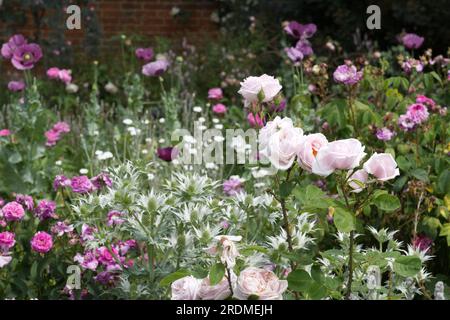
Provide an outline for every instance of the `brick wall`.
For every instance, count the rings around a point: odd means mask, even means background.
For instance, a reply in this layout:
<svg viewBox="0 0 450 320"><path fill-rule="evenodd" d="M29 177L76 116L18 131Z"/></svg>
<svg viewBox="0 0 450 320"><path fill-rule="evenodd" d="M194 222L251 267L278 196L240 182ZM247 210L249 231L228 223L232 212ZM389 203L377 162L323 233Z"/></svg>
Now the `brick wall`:
<svg viewBox="0 0 450 320"><path fill-rule="evenodd" d="M213 0L97 0L86 6L94 12L99 20L100 31L103 44L109 40L122 34L148 36L146 37L161 36L176 38L186 37L191 41L195 42L213 36L217 33L218 27L211 19L211 15L217 7L217 2ZM76 46L81 44L90 22L83 17L82 30L66 30L62 26L66 39ZM36 29L30 16L25 25L12 26L13 33L22 33L32 38ZM172 16L171 11L174 7L180 8L180 12L176 17ZM41 33L42 38L48 37L48 29L44 27ZM0 23L0 30L7 28ZM63 11L61 15L66 18L67 14ZM62 23L65 27L65 18Z"/></svg>

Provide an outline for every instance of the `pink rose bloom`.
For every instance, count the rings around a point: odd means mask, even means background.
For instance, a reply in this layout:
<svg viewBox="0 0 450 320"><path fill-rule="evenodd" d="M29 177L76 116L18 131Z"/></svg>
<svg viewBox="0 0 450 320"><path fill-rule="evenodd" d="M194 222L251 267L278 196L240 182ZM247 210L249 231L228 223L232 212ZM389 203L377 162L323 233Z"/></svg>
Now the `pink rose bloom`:
<svg viewBox="0 0 450 320"><path fill-rule="evenodd" d="M239 275L234 293L234 297L240 300L246 300L251 296L257 296L259 300L283 300L282 292L286 291L288 284L286 280L279 280L277 276L271 271L258 268L250 267L243 270Z"/></svg>
<svg viewBox="0 0 450 320"><path fill-rule="evenodd" d="M320 133L311 134L304 136L300 143L297 153L297 156L299 164L305 171L312 172L312 166L315 160L317 154L320 149L324 146L328 144L328 141L324 135Z"/></svg>
<svg viewBox="0 0 450 320"><path fill-rule="evenodd" d="M420 124L428 119L429 115L427 108L425 105L418 103L409 106L407 110L406 115L416 124Z"/></svg>
<svg viewBox="0 0 450 320"><path fill-rule="evenodd" d="M227 107L224 105L219 103L219 104L214 105L212 108L213 113L220 115L224 115L227 111Z"/></svg>
<svg viewBox="0 0 450 320"><path fill-rule="evenodd" d="M0 233L0 253L9 251L15 244L15 234L11 232L6 231Z"/></svg>
<svg viewBox="0 0 450 320"><path fill-rule="evenodd" d="M377 181L385 181L390 180L394 178L399 175L400 175L399 170L397 167L397 164L392 155L388 153L380 153L382 154L374 153L369 159L369 160L364 163L363 167L366 172L376 177Z"/></svg>
<svg viewBox="0 0 450 320"><path fill-rule="evenodd" d="M33 250L39 253L46 253L50 251L52 249L53 245L53 241L51 235L45 232L41 231L35 234L31 241L31 245L32 249Z"/></svg>
<svg viewBox="0 0 450 320"><path fill-rule="evenodd" d="M3 217L8 221L17 221L21 220L24 216L25 215L25 211L23 207L18 203L14 201L8 203L4 206L3 206L1 210L3 214Z"/></svg>
<svg viewBox="0 0 450 320"><path fill-rule="evenodd" d="M171 300L197 300L199 299L198 295L200 287L202 280L194 278L193 276L187 276L173 282L171 285Z"/></svg>
<svg viewBox="0 0 450 320"><path fill-rule="evenodd" d="M312 173L322 176L327 176L337 170L348 170L356 168L362 159L366 154L364 151L365 147L356 139L347 139L334 141L323 147L318 151L317 155L312 167Z"/></svg>
<svg viewBox="0 0 450 320"><path fill-rule="evenodd" d="M3 129L1 130L0 131L0 137L5 137L10 135L11 133L9 129Z"/></svg>
<svg viewBox="0 0 450 320"><path fill-rule="evenodd" d="M264 126L264 122L258 114L249 113L247 116L247 120L250 126L254 128L260 128Z"/></svg>
<svg viewBox="0 0 450 320"><path fill-rule="evenodd" d="M365 183L367 182L368 178L368 174L365 170L361 169L356 171L350 176L348 180L348 185L354 190L351 192L357 193L361 192L365 187ZM351 173L350 171L349 174Z"/></svg>
<svg viewBox="0 0 450 320"><path fill-rule="evenodd" d="M258 138L259 144L259 150L263 150L264 149L268 146L271 136L281 129L284 128L291 128L293 127L293 123L291 119L287 117L281 118L277 116L272 120L267 122L267 123L259 132Z"/></svg>
<svg viewBox="0 0 450 320"><path fill-rule="evenodd" d="M252 76L247 78L241 83L241 87L238 93L242 95L245 100L246 104L258 101L260 99L262 99L262 102L269 102L273 100L278 94L282 88L278 80L271 76L265 74L258 77Z"/></svg>
<svg viewBox="0 0 450 320"><path fill-rule="evenodd" d="M215 100L221 100L223 97L223 93L221 88L212 88L208 90L208 99Z"/></svg>
<svg viewBox="0 0 450 320"><path fill-rule="evenodd" d="M99 263L95 255L92 251L89 251L85 252L84 256L78 253L76 255L74 258L74 261L79 263L80 264L82 268L87 269L94 271L97 269Z"/></svg>
<svg viewBox="0 0 450 320"><path fill-rule="evenodd" d="M400 115L398 119L398 124L401 130L402 129L404 131L409 131L414 129L416 125L412 120L407 114L402 114L404 115Z"/></svg>
<svg viewBox="0 0 450 320"><path fill-rule="evenodd" d="M229 285L228 277L224 276L222 280L217 284L213 286L210 285L210 281L208 277L202 280L200 286L198 293L198 298L201 300L224 300L232 295ZM231 280L232 286L236 282L237 276L233 273L231 273Z"/></svg>

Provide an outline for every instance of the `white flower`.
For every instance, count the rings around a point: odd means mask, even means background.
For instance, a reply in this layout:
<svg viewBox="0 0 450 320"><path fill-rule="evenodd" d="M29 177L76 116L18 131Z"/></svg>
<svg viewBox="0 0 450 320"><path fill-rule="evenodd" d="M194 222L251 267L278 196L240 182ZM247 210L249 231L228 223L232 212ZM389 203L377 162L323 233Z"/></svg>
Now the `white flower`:
<svg viewBox="0 0 450 320"><path fill-rule="evenodd" d="M106 91L112 94L116 94L118 91L117 85L116 87L112 82L108 82L105 86L106 87L104 87Z"/></svg>
<svg viewBox="0 0 450 320"><path fill-rule="evenodd" d="M223 125L221 124L218 124L214 125L214 128L220 130L224 129L223 128Z"/></svg>
<svg viewBox="0 0 450 320"><path fill-rule="evenodd" d="M198 106L195 106L193 109L193 111L197 113L201 113L202 111L202 107Z"/></svg>
<svg viewBox="0 0 450 320"><path fill-rule="evenodd" d="M72 83L70 83L66 85L66 91L69 93L77 93L79 88L76 84Z"/></svg>
<svg viewBox="0 0 450 320"><path fill-rule="evenodd" d="M133 121L130 119L124 119L123 122L123 124L128 125L132 125Z"/></svg>
<svg viewBox="0 0 450 320"><path fill-rule="evenodd" d="M87 170L89 169L83 168L79 170L79 173L83 175L88 174L89 171Z"/></svg>
<svg viewBox="0 0 450 320"><path fill-rule="evenodd" d="M165 118L160 118L159 121L159 123L163 124L164 122L165 124Z"/></svg>

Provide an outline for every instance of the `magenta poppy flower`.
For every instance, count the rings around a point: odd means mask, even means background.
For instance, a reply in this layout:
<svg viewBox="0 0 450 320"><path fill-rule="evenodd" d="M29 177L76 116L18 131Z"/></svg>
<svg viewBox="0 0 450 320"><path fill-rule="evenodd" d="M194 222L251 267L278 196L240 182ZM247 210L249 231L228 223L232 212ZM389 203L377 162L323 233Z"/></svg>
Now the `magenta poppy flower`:
<svg viewBox="0 0 450 320"><path fill-rule="evenodd" d="M42 51L39 45L33 43L31 44L26 44L19 47L15 50L11 61L14 67L19 70L27 70L32 69L37 62L42 58Z"/></svg>
<svg viewBox="0 0 450 320"><path fill-rule="evenodd" d="M163 59L152 62L151 62L143 66L142 71L142 73L146 76L159 76L163 74L168 68L169 67L169 63L166 59Z"/></svg>
<svg viewBox="0 0 450 320"><path fill-rule="evenodd" d="M13 92L19 92L24 90L26 86L24 82L22 81L10 81L8 84L8 90L12 91Z"/></svg>
<svg viewBox="0 0 450 320"><path fill-rule="evenodd" d="M424 38L419 36L416 34L412 33L408 33L402 37L402 42L405 47L409 49L417 49L421 47L424 41Z"/></svg>
<svg viewBox="0 0 450 320"><path fill-rule="evenodd" d="M167 147L163 148L158 148L157 151L157 156L161 159L165 161L170 162L177 157L178 153L178 149L177 149L173 147Z"/></svg>
<svg viewBox="0 0 450 320"><path fill-rule="evenodd" d="M300 39L304 39L309 38L313 36L317 30L317 26L316 25L311 23L303 25L299 23L296 21L291 21L284 29L285 32L295 38Z"/></svg>
<svg viewBox="0 0 450 320"><path fill-rule="evenodd" d="M0 137L5 137L10 135L11 133L12 132L8 129L4 129L0 130Z"/></svg>
<svg viewBox="0 0 450 320"><path fill-rule="evenodd" d="M221 88L212 88L208 90L208 99L217 100L219 100L223 98L223 93Z"/></svg>
<svg viewBox="0 0 450 320"><path fill-rule="evenodd" d="M152 60L154 56L154 52L152 48L148 47L150 48L137 48L135 52L136 57L147 62Z"/></svg>
<svg viewBox="0 0 450 320"><path fill-rule="evenodd" d="M309 56L313 54L314 53L310 42L307 40L302 40L304 39L300 40L296 43L295 49L299 51L304 55L302 56Z"/></svg>
<svg viewBox="0 0 450 320"><path fill-rule="evenodd" d="M26 44L27 44L27 40L22 35L18 34L11 37L8 42L3 44L1 50L1 55L6 59L11 59L13 56L16 49Z"/></svg>

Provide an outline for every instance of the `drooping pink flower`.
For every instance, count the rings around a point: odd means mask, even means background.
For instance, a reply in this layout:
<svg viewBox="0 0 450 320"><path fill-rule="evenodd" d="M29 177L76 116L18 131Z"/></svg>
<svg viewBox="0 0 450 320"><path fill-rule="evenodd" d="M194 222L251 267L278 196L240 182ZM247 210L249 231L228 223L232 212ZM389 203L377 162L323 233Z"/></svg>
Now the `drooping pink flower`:
<svg viewBox="0 0 450 320"><path fill-rule="evenodd" d="M161 76L167 70L169 66L169 62L168 61L164 59L160 59L149 63L143 66L142 69L142 73L146 76L150 76L154 77Z"/></svg>
<svg viewBox="0 0 450 320"><path fill-rule="evenodd" d="M42 58L42 51L39 45L33 43L31 44L25 44L19 47L15 50L13 55L11 61L14 67L19 70L27 70L32 69L37 62Z"/></svg>
<svg viewBox="0 0 450 320"><path fill-rule="evenodd" d="M152 48L150 47L148 48L138 48L135 50L135 54L137 58L142 60L146 62L148 62L152 60L154 56L154 52Z"/></svg>
<svg viewBox="0 0 450 320"><path fill-rule="evenodd" d="M0 233L0 254L3 253L8 252L15 244L15 234L11 232L6 231Z"/></svg>
<svg viewBox="0 0 450 320"><path fill-rule="evenodd" d="M247 116L247 120L250 126L254 128L260 128L264 127L264 122L262 118L257 114L249 113Z"/></svg>
<svg viewBox="0 0 450 320"><path fill-rule="evenodd" d="M418 34L411 33L407 33L409 34L405 34L402 38L402 42L405 47L409 49L417 49L421 47L424 41L424 38L417 35Z"/></svg>
<svg viewBox="0 0 450 320"><path fill-rule="evenodd" d="M4 129L0 130L0 137L5 137L10 135L11 133L12 132L8 129Z"/></svg>
<svg viewBox="0 0 450 320"><path fill-rule="evenodd" d="M212 108L213 113L220 115L224 115L227 111L227 107L223 104L219 103L220 104L215 104Z"/></svg>
<svg viewBox="0 0 450 320"><path fill-rule="evenodd" d="M8 84L8 90L12 91L13 92L19 92L24 90L26 86L24 81L10 81Z"/></svg>
<svg viewBox="0 0 450 320"><path fill-rule="evenodd" d="M34 207L34 201L32 197L28 195L17 194L15 200L15 201L23 206L29 211L33 211Z"/></svg>
<svg viewBox="0 0 450 320"><path fill-rule="evenodd" d="M38 231L33 237L31 241L31 247L33 251L40 253L47 253L52 249L53 245L53 241L51 235L45 232L41 231Z"/></svg>
<svg viewBox="0 0 450 320"><path fill-rule="evenodd" d="M3 206L1 210L6 221L17 221L22 220L25 214L25 211L21 204L17 202L13 201L14 202L10 202Z"/></svg>
<svg viewBox="0 0 450 320"><path fill-rule="evenodd" d="M230 177L230 179L224 181L223 184L223 191L226 195L230 196L234 196L243 191L243 184L240 178L238 177Z"/></svg>
<svg viewBox="0 0 450 320"><path fill-rule="evenodd" d="M41 220L41 221L52 218L57 218L57 216L55 212L56 208L56 203L52 201L48 200L41 200L36 207L34 211L35 216Z"/></svg>
<svg viewBox="0 0 450 320"><path fill-rule="evenodd" d="M383 128L379 128L376 133L377 140L378 139L384 141L388 141L392 139L394 137L395 133L388 128L384 127Z"/></svg>
<svg viewBox="0 0 450 320"><path fill-rule="evenodd" d="M212 88L208 90L208 99L215 100L221 100L223 97L223 92L221 88Z"/></svg>
<svg viewBox="0 0 450 320"><path fill-rule="evenodd" d="M28 42L27 41L23 35L19 34L18 34L11 37L8 42L3 44L1 50L1 55L6 59L10 59L13 57L14 53L18 47L20 47L26 44Z"/></svg>
<svg viewBox="0 0 450 320"><path fill-rule="evenodd" d="M350 67L346 64L342 65L341 65L334 71L333 76L335 81L347 85L353 85L357 83L361 80L363 76L363 72L361 71L357 71L356 67L352 65Z"/></svg>
<svg viewBox="0 0 450 320"><path fill-rule="evenodd" d="M72 178L71 181L71 187L73 192L82 194L91 192L96 188L88 177L83 175L84 176L77 176Z"/></svg>
<svg viewBox="0 0 450 320"><path fill-rule="evenodd" d="M407 110L406 115L416 124L420 124L424 122L428 119L429 115L429 113L426 106L422 104L418 103L409 106Z"/></svg>

